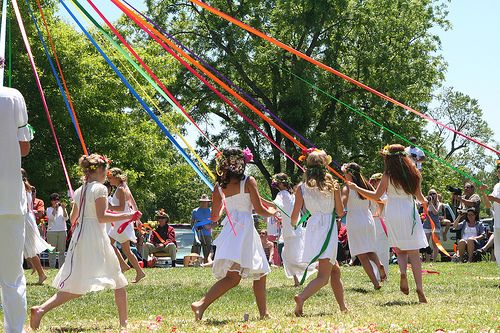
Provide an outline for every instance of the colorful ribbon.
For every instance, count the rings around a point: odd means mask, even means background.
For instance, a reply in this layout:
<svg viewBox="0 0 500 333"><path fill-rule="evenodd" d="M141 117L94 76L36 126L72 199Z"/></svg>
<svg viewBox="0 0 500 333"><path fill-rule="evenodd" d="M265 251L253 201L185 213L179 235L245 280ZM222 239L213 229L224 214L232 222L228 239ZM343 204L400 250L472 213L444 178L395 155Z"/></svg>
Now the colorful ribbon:
<svg viewBox="0 0 500 333"><path fill-rule="evenodd" d="M428 218L430 222L432 231L431 236L432 234L432 239L437 248L444 254L449 257L451 257L450 255L445 249L442 245L438 237L436 236L435 232L436 226L435 228L435 223L429 213L427 204L424 202L422 204L424 211Z"/></svg>
<svg viewBox="0 0 500 333"><path fill-rule="evenodd" d="M189 0L216 15L265 40L307 61L316 66L328 71L341 78L351 83L376 95L381 98L405 109L425 119L451 131L499 155L500 155L500 151L489 146L469 136L446 125L438 121L427 115L423 114L412 108L366 85L332 68L281 42L234 18L214 8L199 0Z"/></svg>
<svg viewBox="0 0 500 333"><path fill-rule="evenodd" d="M378 122L369 116L365 113L346 103L342 101L334 96L298 75L288 70L283 68L286 71L292 75L305 83L314 89L329 97L350 110L353 111L367 120L376 125L400 139L409 144L414 144L403 136L397 133L389 128ZM449 163L444 160L431 152L421 147L416 146L423 151L429 156L463 176L469 179L479 185L483 184L478 180L469 174L453 166Z"/></svg>
<svg viewBox="0 0 500 333"><path fill-rule="evenodd" d="M0 38L0 56L4 61L4 65L5 65L5 57L6 41L7 19L7 4L8 0L3 0L2 5L2 15L1 19ZM5 66L1 67L0 68L0 86L4 87L4 78Z"/></svg>
<svg viewBox="0 0 500 333"><path fill-rule="evenodd" d="M82 31L98 51L108 64L119 77L131 93L137 100L141 104L144 109L155 122L183 157L207 186L213 190L213 186L212 184L198 167L191 159L184 150L166 128L160 120L138 94L123 75L104 52L75 16L65 3L64 0L58 0Z"/></svg>
<svg viewBox="0 0 500 333"><path fill-rule="evenodd" d="M114 26L109 21L94 4L91 0L86 0L103 20L106 24L118 38L145 70L148 74L145 73L115 41L111 38L107 32L88 12L79 2L78 0L71 0L77 7L101 32L112 44L113 46L123 54L128 61L132 63L142 76L145 77L158 92L174 109L178 111L189 121L195 126L200 133L215 150L219 152L218 148L215 145L173 95L146 64Z"/></svg>
<svg viewBox="0 0 500 333"><path fill-rule="evenodd" d="M129 224L138 220L139 220L142 215L143 214L139 211L136 211L130 219L120 225L117 231L118 234L121 234L127 228Z"/></svg>
<svg viewBox="0 0 500 333"><path fill-rule="evenodd" d="M41 96L42 102L48 121L55 143L56 147L62 166L64 174L68 187L71 197L73 197L74 192L71 184L64 160L57 137L54 126L52 122L50 114L46 100L40 80L37 70L36 66L29 42L22 19L17 2L17 0L12 0L13 7L23 40L34 75L37 87Z"/></svg>
<svg viewBox="0 0 500 333"><path fill-rule="evenodd" d="M30 4L28 0L25 0L29 11L30 16L34 24L39 38L41 42L46 56L48 60L53 74L55 78L60 92L63 98L76 132L81 144L84 155L89 155L83 138L75 112L73 107L62 71L52 39L45 20L41 6L39 0L37 1L51 46L64 84L64 89L62 83L56 70L54 64L42 35Z"/></svg>
<svg viewBox="0 0 500 333"><path fill-rule="evenodd" d="M215 81L231 94L243 103L259 113L272 122L269 118L264 115L239 95L208 71L192 58L181 50L155 29L153 27L127 8L117 0L110 0L138 25L150 36L194 75L199 79L211 90L260 133L280 151L301 169L303 170L303 167L294 159L284 151L278 143L277 143L261 129L249 118L244 114L230 101L215 88L204 78L176 54L173 51L170 47L174 49L187 59L205 74ZM170 45L168 46L164 44L161 40ZM291 137L288 133L287 135Z"/></svg>

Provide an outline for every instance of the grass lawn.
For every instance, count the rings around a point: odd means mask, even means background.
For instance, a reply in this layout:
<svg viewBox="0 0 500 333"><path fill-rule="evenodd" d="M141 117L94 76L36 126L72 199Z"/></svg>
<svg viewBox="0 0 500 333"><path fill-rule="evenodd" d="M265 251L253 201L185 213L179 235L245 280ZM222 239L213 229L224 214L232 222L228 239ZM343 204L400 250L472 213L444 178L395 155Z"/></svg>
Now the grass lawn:
<svg viewBox="0 0 500 333"><path fill-rule="evenodd" d="M398 267L391 264L389 280L380 291L374 291L361 267L342 267L345 296L350 312L344 315L340 313L330 288L324 288L305 303L304 311L305 317L297 318L293 316L293 295L301 289L291 287L292 281L285 278L282 268L273 270L268 279L268 306L272 319L259 321L250 281L245 281L216 302L206 311L204 321L196 323L189 304L201 297L215 281L209 269L197 268L147 269L147 277L137 285L128 285L129 311L129 332L136 332L283 332L433 332L437 330L461 332L491 332L500 331L500 280L496 263L489 262L469 264L437 263L424 265L424 269L439 271L440 275L424 274L424 287L429 303L425 305L418 304L412 278L409 273L411 292L408 297L399 292ZM118 325L112 290L88 295L64 305L45 316L40 332L116 332ZM56 291L47 285L39 286L33 284L36 278L28 275L28 307L44 301ZM48 272L50 282L56 272L52 270ZM246 323L243 318L246 312L251 319ZM133 271L126 274L130 282L133 277Z"/></svg>

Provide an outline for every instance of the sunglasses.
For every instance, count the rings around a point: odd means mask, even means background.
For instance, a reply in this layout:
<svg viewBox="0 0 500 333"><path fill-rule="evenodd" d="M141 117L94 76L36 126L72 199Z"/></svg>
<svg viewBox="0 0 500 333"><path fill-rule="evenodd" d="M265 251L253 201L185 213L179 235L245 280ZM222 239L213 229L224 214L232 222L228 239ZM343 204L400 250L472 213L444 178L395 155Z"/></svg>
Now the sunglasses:
<svg viewBox="0 0 500 333"><path fill-rule="evenodd" d="M436 196L438 194L436 193L430 193L431 196Z"/></svg>

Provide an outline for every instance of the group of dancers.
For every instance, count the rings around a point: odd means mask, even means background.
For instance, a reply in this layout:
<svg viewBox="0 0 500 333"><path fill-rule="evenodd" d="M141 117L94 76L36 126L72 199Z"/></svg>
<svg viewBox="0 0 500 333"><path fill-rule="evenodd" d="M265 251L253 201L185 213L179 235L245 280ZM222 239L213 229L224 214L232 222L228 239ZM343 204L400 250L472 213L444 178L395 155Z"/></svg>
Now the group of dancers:
<svg viewBox="0 0 500 333"><path fill-rule="evenodd" d="M384 160L384 172L369 182L362 176L360 166L354 163L345 164L342 169L346 181L343 188L326 169L332 158L320 149L309 149L303 157L305 172L301 183L294 187L287 175L279 174L272 178L279 191L275 200L270 202L261 198L255 178L245 175L246 165L253 159L249 149L227 148L216 157L217 180L214 189L211 221L215 224L225 216L221 223L223 229L213 243L217 248L212 267L216 282L201 299L190 304L196 320L202 320L205 311L214 301L239 284L242 278L253 279L253 289L260 317L265 318L269 316L266 303L266 280L270 267L252 217L253 210L260 216L281 219L284 241L283 258L286 275L302 283L316 272L316 275L299 294L295 295L295 316L303 315L304 302L329 283L341 312L349 311L345 301L340 267L337 261L337 218L348 212L346 219L351 254L358 257L375 289L380 289L387 276L386 258L376 254L388 252L389 246L395 249L400 269L400 291L409 295L407 268L410 262L419 302L426 303L423 285L419 249L427 247L428 243L415 202L427 204L421 190L421 175L401 144L385 146L381 153ZM126 241L133 240L119 234L114 235L105 228L114 222L115 226L139 216L133 197L121 178L109 171L109 161L103 156L93 154L81 157L79 164L85 176L84 184L76 190L70 218L74 231L65 262L57 274L52 285L58 289L57 293L42 304L31 308L30 326L34 329L39 328L42 317L50 310L84 294L108 288L114 289L120 325L124 329L127 325L127 281L122 272L129 267L119 261L112 244L117 239L127 255ZM108 176L123 190L118 193L113 208L122 212L109 212L108 191L103 184ZM134 261L130 260L137 272L134 282L138 282L143 276ZM306 211L310 214L305 229L303 224ZM385 222L383 227L380 218L383 214Z"/></svg>

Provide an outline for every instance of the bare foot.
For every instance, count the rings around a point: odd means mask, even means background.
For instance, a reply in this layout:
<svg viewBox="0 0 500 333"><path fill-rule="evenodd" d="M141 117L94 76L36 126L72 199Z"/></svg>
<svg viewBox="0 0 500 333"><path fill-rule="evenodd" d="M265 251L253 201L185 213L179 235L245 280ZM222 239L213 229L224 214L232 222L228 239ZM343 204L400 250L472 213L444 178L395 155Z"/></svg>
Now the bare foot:
<svg viewBox="0 0 500 333"><path fill-rule="evenodd" d="M135 279L131 282L133 283L137 283L141 280L146 277L145 273L143 271L138 271L140 272L137 272Z"/></svg>
<svg viewBox="0 0 500 333"><path fill-rule="evenodd" d="M131 267L127 265L123 265L122 267L121 265L121 269L122 273L124 273L129 270L131 269Z"/></svg>
<svg viewBox="0 0 500 333"><path fill-rule="evenodd" d="M409 293L409 289L408 282L406 274L401 274L400 277L400 288L401 292L402 292L406 295L410 294Z"/></svg>
<svg viewBox="0 0 500 333"><path fill-rule="evenodd" d="M193 302L191 305L192 311L194 312L195 316L195 320L198 321L202 320L205 308L204 310L201 302Z"/></svg>
<svg viewBox="0 0 500 333"><path fill-rule="evenodd" d="M42 285L47 278L47 276L45 275L41 275L43 276L39 276L38 285Z"/></svg>
<svg viewBox="0 0 500 333"><path fill-rule="evenodd" d="M346 314L350 311L348 309L344 304L344 306L340 308L341 313Z"/></svg>
<svg viewBox="0 0 500 333"><path fill-rule="evenodd" d="M294 275L293 277L294 281L294 287L296 287L300 286L300 282L298 278Z"/></svg>
<svg viewBox="0 0 500 333"><path fill-rule="evenodd" d="M39 328L41 320L44 314L40 307L32 307L30 310L30 326L33 330L37 330Z"/></svg>
<svg viewBox="0 0 500 333"><path fill-rule="evenodd" d="M266 312L265 314L260 316L261 321L262 320L271 319L271 315L270 317L269 313Z"/></svg>
<svg viewBox="0 0 500 333"><path fill-rule="evenodd" d="M295 316L299 317L302 316L303 316L303 306L304 300L298 295L297 294L294 298L296 304L294 312Z"/></svg>
<svg viewBox="0 0 500 333"><path fill-rule="evenodd" d="M379 269L380 278L381 282L385 282L387 279L387 275L385 271L385 269L383 265L381 265L377 268Z"/></svg>
<svg viewBox="0 0 500 333"><path fill-rule="evenodd" d="M374 283L374 289L376 290L380 290L381 289L381 285L377 283L376 286Z"/></svg>
<svg viewBox="0 0 500 333"><path fill-rule="evenodd" d="M427 303L427 300L425 296L423 291L421 290L417 290L417 292L418 298L420 303Z"/></svg>

